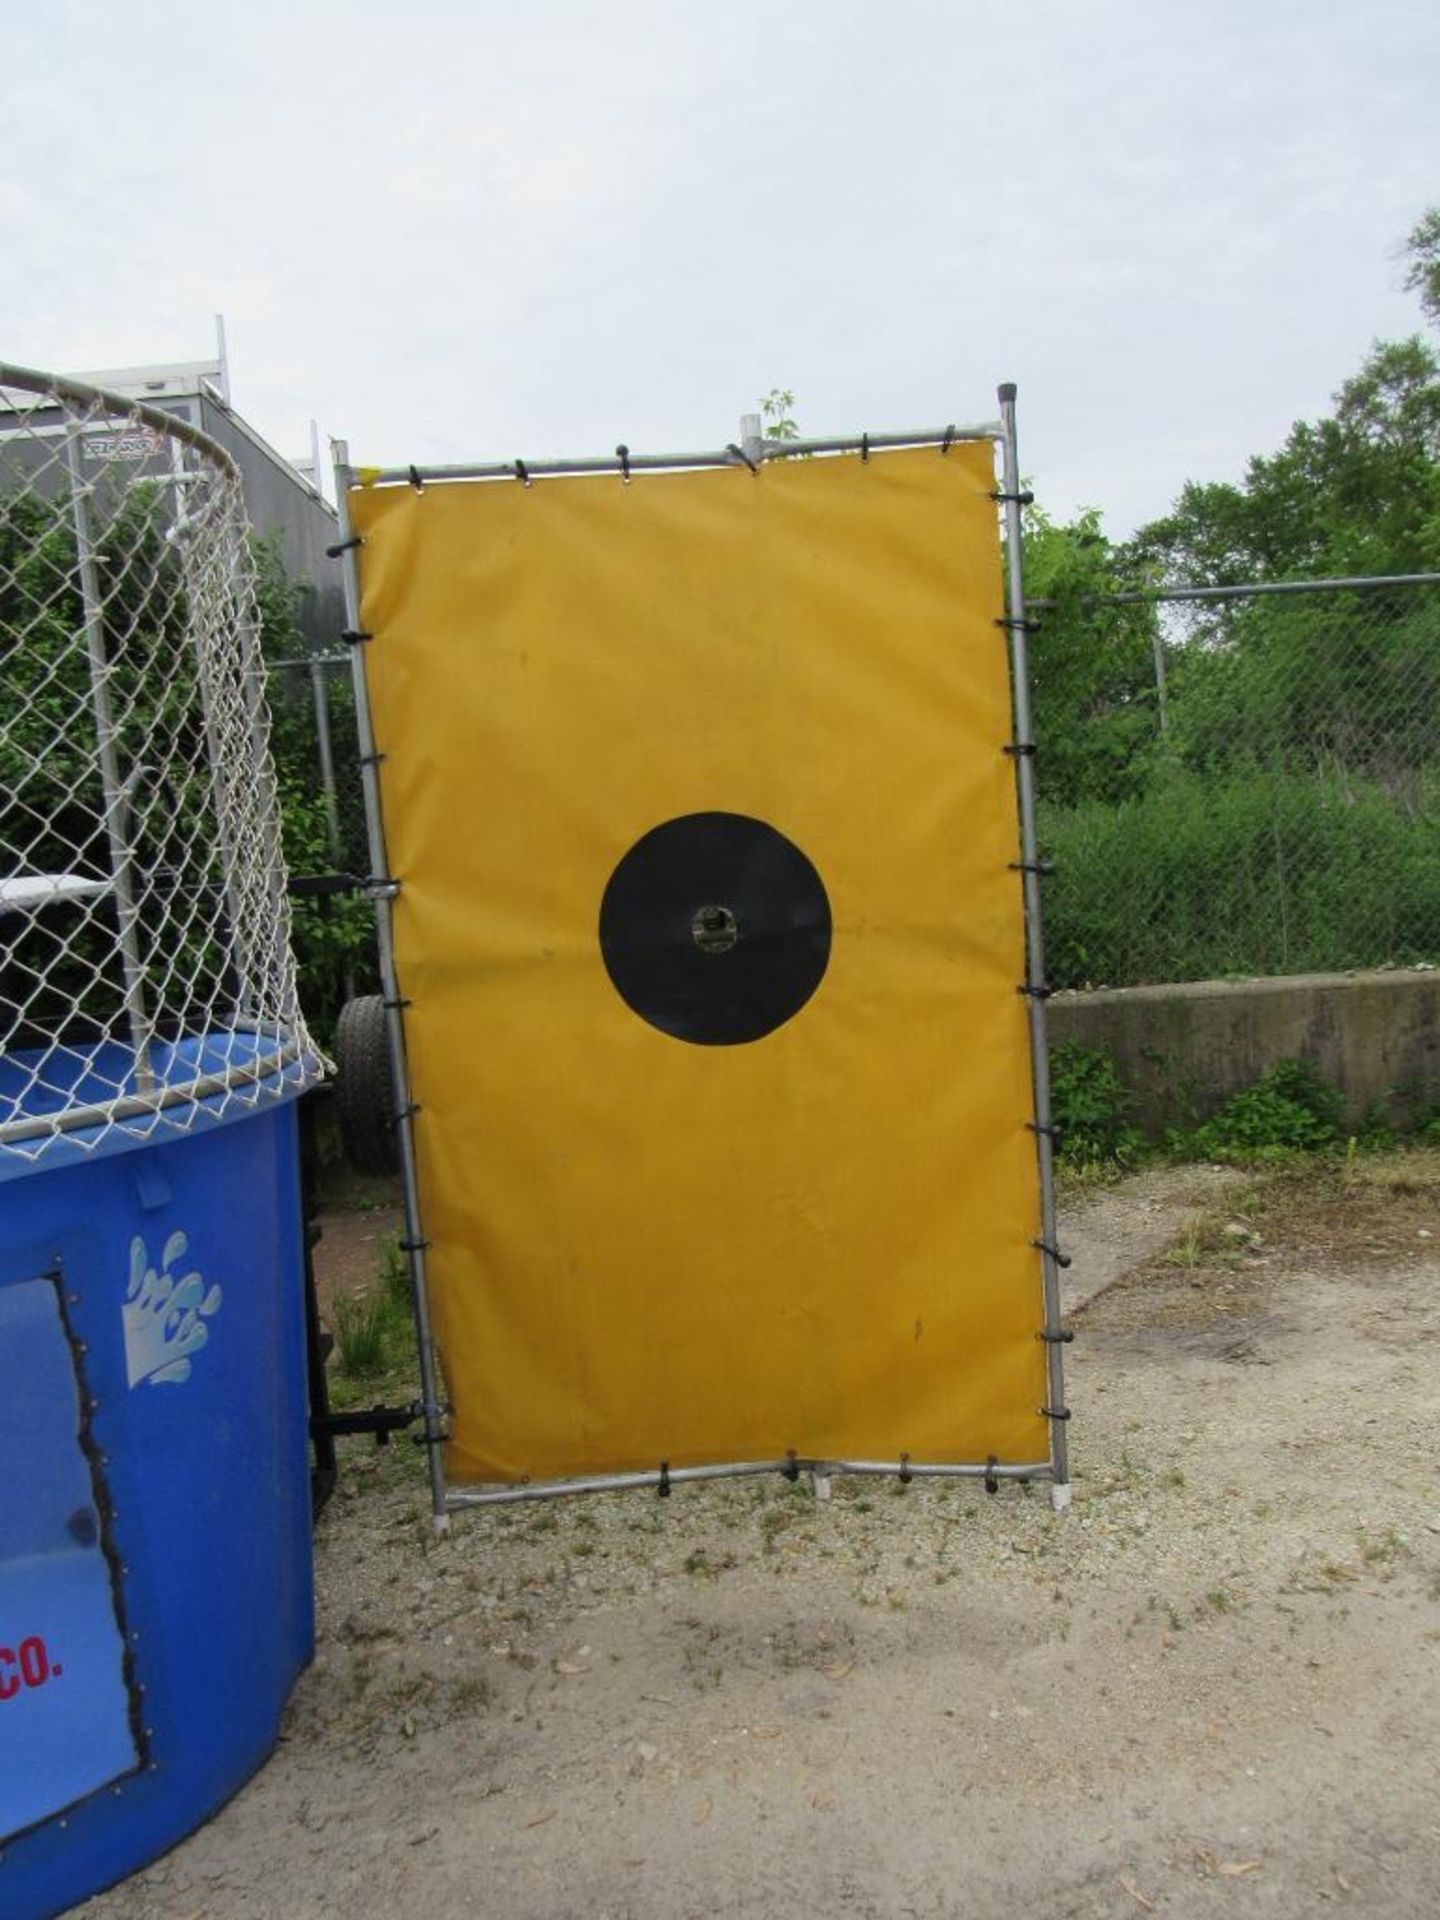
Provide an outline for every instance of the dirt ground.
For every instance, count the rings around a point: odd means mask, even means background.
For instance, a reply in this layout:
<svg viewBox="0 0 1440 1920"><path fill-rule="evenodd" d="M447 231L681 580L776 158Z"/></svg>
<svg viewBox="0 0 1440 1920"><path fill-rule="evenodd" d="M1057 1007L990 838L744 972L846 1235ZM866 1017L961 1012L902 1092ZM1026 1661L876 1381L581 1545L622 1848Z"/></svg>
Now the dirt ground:
<svg viewBox="0 0 1440 1920"><path fill-rule="evenodd" d="M430 1534L415 1449L350 1447L341 1490L318 1529L320 1655L297 1693L277 1756L217 1819L151 1870L81 1910L89 1920L378 1920L407 1912L435 1920L721 1920L721 1916L995 1917L1435 1915L1440 1907L1440 1489L1436 1477L1440 1155L1416 1152L1265 1182L1197 1170L1144 1175L1067 1208L1079 1313L1070 1356L1076 1503L1056 1518L1044 1489L839 1482L828 1504L779 1480L526 1506L462 1518L442 1540Z"/></svg>

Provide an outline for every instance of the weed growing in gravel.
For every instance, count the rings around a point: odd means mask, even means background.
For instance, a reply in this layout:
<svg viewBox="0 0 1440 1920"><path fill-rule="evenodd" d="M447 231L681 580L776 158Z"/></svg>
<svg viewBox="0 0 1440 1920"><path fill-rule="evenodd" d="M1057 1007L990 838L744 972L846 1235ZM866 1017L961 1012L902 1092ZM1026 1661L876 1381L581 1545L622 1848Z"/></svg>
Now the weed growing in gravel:
<svg viewBox="0 0 1440 1920"><path fill-rule="evenodd" d="M398 1391L413 1382L417 1368L408 1272L403 1254L393 1236L382 1245L376 1285L354 1296L336 1298L331 1311L331 1324L335 1342L331 1378L332 1399L339 1408L354 1403L360 1386L373 1395L376 1382L393 1377ZM412 1449L388 1449L396 1459L405 1461Z"/></svg>
<svg viewBox="0 0 1440 1920"><path fill-rule="evenodd" d="M1161 1257L1166 1265L1184 1269L1196 1269L1208 1264L1219 1255L1233 1262L1235 1250L1226 1225L1219 1214L1208 1212L1193 1215L1186 1221L1175 1241L1164 1252Z"/></svg>
<svg viewBox="0 0 1440 1920"><path fill-rule="evenodd" d="M1330 1557L1316 1561L1307 1554L1303 1554L1283 1583L1280 1591L1290 1593L1318 1593L1334 1596L1357 1579L1357 1568Z"/></svg>
<svg viewBox="0 0 1440 1920"><path fill-rule="evenodd" d="M449 1697L451 1707L459 1713L478 1713L493 1702L493 1688L482 1674L465 1674L455 1680L450 1687Z"/></svg>
<svg viewBox="0 0 1440 1920"><path fill-rule="evenodd" d="M1409 1556L1410 1550L1408 1539L1397 1527L1391 1525L1378 1532L1362 1530L1359 1537L1361 1558L1367 1566L1383 1568L1391 1566Z"/></svg>
<svg viewBox="0 0 1440 1920"><path fill-rule="evenodd" d="M383 1294L337 1299L333 1312L333 1326L337 1362L341 1370L352 1379L369 1379L385 1371L387 1356L388 1310Z"/></svg>
<svg viewBox="0 0 1440 1920"><path fill-rule="evenodd" d="M683 1564L685 1573L691 1577L715 1579L723 1572L734 1568L738 1563L735 1553L726 1551L714 1556L707 1547L701 1546L691 1550L687 1555Z"/></svg>

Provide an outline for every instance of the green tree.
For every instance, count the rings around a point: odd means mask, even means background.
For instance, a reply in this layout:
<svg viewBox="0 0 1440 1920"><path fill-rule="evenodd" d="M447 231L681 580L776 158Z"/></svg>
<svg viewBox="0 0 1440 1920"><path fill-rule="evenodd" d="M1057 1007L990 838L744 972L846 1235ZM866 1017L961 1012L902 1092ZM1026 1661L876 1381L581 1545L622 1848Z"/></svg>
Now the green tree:
<svg viewBox="0 0 1440 1920"><path fill-rule="evenodd" d="M1089 509L1068 525L1051 520L1038 506L1025 509L1023 534L1027 601L1040 604L1029 644L1031 691L1036 738L1044 744L1038 765L1041 796L1050 804L1117 800L1139 789L1160 746L1155 661L1156 612L1146 603L1116 604L1112 597L1136 583L1127 555L1104 535L1099 513Z"/></svg>
<svg viewBox="0 0 1440 1920"><path fill-rule="evenodd" d="M1405 282L1407 289L1418 293L1423 311L1432 323L1440 328L1440 205L1428 209L1409 235L1405 250L1410 262Z"/></svg>
<svg viewBox="0 0 1440 1920"><path fill-rule="evenodd" d="M1316 422L1298 421L1277 453L1253 457L1241 483L1187 483L1171 512L1139 530L1133 545L1134 561L1170 584L1231 585L1248 581L1434 570L1440 566L1440 358L1422 338L1377 343L1358 372L1337 391L1333 412ZM1440 325L1440 211L1428 210L1409 237L1407 286L1418 293L1427 316Z"/></svg>
<svg viewBox="0 0 1440 1920"><path fill-rule="evenodd" d="M1232 585L1265 580L1433 570L1440 565L1440 360L1424 341L1414 338L1376 345L1361 370L1337 392L1333 414L1317 422L1297 422L1277 454L1252 458L1242 483L1188 483L1171 512L1140 529L1133 544L1134 560L1169 585Z"/></svg>
<svg viewBox="0 0 1440 1920"><path fill-rule="evenodd" d="M1052 680L1043 710L1045 628L1035 638L1043 838L1059 867L1047 893L1047 954L1053 978L1068 984L1119 983L1430 960L1440 954L1440 727L1440 595L1412 588L1258 597L1164 610L1168 730L1105 783L1094 780L1095 756L1067 765L1075 740L1097 739L1118 750L1144 699L1136 654L1117 641L1084 584L1088 555L1083 524L1028 541L1032 582L1052 563L1082 584L1070 625L1050 634ZM1100 561L1098 572L1122 585L1201 586L1440 570L1440 357L1422 337L1377 343L1321 419L1297 422L1277 451L1252 458L1239 482L1186 485L1172 509ZM1440 207L1428 212L1410 236L1408 281L1432 321L1440 321ZM1085 650L1110 646L1117 684Z"/></svg>

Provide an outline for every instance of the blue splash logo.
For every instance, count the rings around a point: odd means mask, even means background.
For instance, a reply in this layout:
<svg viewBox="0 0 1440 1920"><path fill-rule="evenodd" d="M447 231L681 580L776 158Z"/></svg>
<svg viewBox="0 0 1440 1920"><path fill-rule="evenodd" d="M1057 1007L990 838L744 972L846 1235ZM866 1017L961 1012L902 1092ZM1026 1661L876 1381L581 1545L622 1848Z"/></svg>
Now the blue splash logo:
<svg viewBox="0 0 1440 1920"><path fill-rule="evenodd" d="M191 1357L206 1345L209 1335L207 1323L221 1308L221 1290L217 1284L208 1288L197 1270L177 1276L172 1270L188 1251L188 1237L178 1230L166 1240L158 1270L150 1259L144 1240L136 1235L130 1246L130 1273L123 1310L124 1334L128 1384L132 1389L141 1384L184 1383L191 1375Z"/></svg>

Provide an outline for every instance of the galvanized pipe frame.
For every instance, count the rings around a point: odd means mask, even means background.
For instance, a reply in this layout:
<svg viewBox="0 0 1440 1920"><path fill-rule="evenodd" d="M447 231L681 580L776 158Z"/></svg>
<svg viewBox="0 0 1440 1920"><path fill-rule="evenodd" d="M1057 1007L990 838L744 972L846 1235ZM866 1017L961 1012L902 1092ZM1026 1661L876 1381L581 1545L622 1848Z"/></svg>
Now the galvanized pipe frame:
<svg viewBox="0 0 1440 1920"><path fill-rule="evenodd" d="M500 462L364 470L364 484L376 486L466 481L506 481L611 474L624 478L632 473L745 467L790 458L937 446L1002 438L1002 422L878 433L842 438L748 441L716 450L653 454L632 454L587 458Z"/></svg>
<svg viewBox="0 0 1440 1920"><path fill-rule="evenodd" d="M437 1532L448 1528L447 1491L442 1449L446 1405L441 1395L431 1322L413 1121L413 1105L395 959L393 925L394 881L389 871L379 787L375 741L361 641L351 649L357 735L366 817L379 966L396 1111L394 1122L401 1167L406 1249L417 1338L423 1420L433 1519ZM357 541L349 510L349 493L355 482L346 442L336 441L333 448L347 624L352 633L360 632L360 582L355 556Z"/></svg>
<svg viewBox="0 0 1440 1920"><path fill-rule="evenodd" d="M1006 535L1006 600L1014 721L1013 752L1021 844L1021 872L1026 932L1026 995L1031 1043L1035 1136L1041 1200L1041 1229L1039 1240L1045 1310L1047 1413L1050 1421L1053 1498L1058 1511L1069 1505L1067 1412L1064 1399L1064 1371L1059 1337L1063 1313L1058 1264L1053 1122L1045 999L1049 990L1046 984L1034 765L1035 748L1030 695L1023 557L1022 500L1015 413L1016 387L1008 383L999 389L1001 414L1002 498Z"/></svg>
<svg viewBox="0 0 1440 1920"><path fill-rule="evenodd" d="M170 439L178 440L206 456L235 481L240 481L240 470L232 455L218 441L186 420L147 403L118 394L112 390L0 360L0 388L30 392L42 398L52 396L82 410L89 416L83 425L88 428L98 423L97 402L103 404L105 417L134 418Z"/></svg>
<svg viewBox="0 0 1440 1920"><path fill-rule="evenodd" d="M859 1461L790 1456L785 1459L644 1470L574 1479L452 1489L446 1500L450 1511L564 1497L569 1494L667 1488L674 1485L776 1474L792 1481L805 1472L818 1481L841 1475L896 1478L902 1481L929 1479L965 1479L985 1482L1014 1481L1024 1484L1051 1476L1051 1462L998 1464Z"/></svg>
<svg viewBox="0 0 1440 1920"><path fill-rule="evenodd" d="M1035 803L1014 385L999 388L1000 420L990 424L823 440L753 441L705 454L649 455L532 463L499 463L364 470L363 483L343 441L334 446L348 626L361 632L359 580L348 495L352 486L407 485L421 490L427 482L498 482L585 475L743 467L757 469L761 460L930 447L984 439L1001 446L1006 547L1006 602L1013 703L1015 759L1026 939L1026 980L1041 1221L1040 1251L1045 1322L1050 1459L1038 1463L931 1463L786 1459L660 1469L495 1487L448 1488L441 1451L444 1408L437 1389L415 1153L411 1096L393 938L393 884L375 888L377 939L395 1093L408 1257L416 1322L434 1522L443 1530L452 1511L581 1493L647 1488L776 1473L791 1479L798 1472L896 1477L1031 1481L1049 1477L1057 1512L1070 1506L1063 1367L1057 1339L1062 1313L1056 1246L1055 1180L1044 993L1043 934ZM361 643L353 647L357 729L372 867L377 881L389 880L380 803L376 752Z"/></svg>
<svg viewBox="0 0 1440 1920"><path fill-rule="evenodd" d="M158 1115L175 1106L200 1101L242 1087L283 1076L286 1068L313 1057L298 1039L286 1037L272 1053L174 1083L156 1084L150 1094L118 1095L112 1099L24 1120L0 1123L0 1147L32 1140L47 1140L111 1122L124 1122ZM231 1022L234 1031L262 1031L252 1023L246 1024Z"/></svg>

